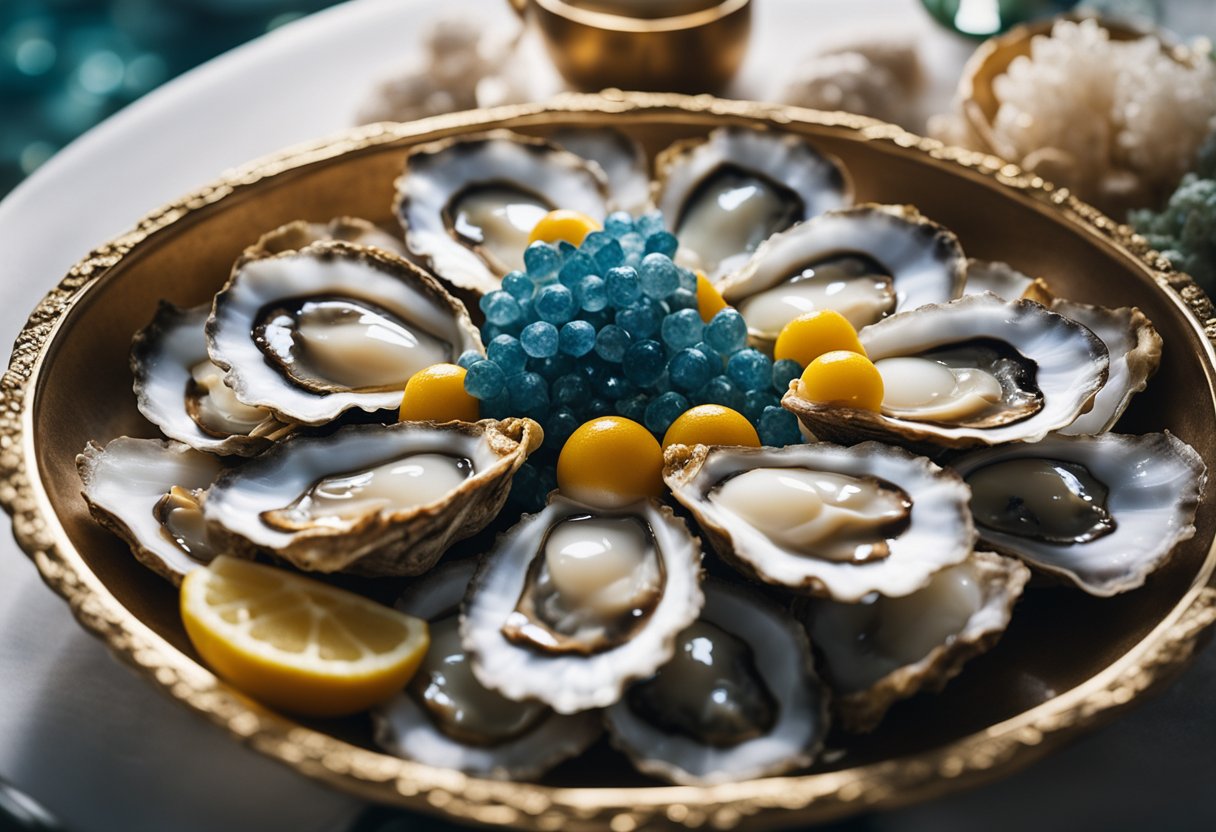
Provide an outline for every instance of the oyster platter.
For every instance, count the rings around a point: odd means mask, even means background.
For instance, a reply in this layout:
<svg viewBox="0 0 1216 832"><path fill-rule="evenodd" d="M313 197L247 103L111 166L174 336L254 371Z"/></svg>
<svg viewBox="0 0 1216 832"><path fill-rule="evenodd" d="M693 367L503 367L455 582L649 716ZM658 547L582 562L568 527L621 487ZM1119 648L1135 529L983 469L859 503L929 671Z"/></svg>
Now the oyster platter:
<svg viewBox="0 0 1216 832"><path fill-rule="evenodd" d="M864 119L738 110L701 98L628 96L372 131L252 168L190 204L198 223L155 217L99 271L77 270L95 301L73 305L40 374L34 446L64 536L49 548L72 553L78 591L98 596L81 617L188 703L300 770L361 793L492 823L526 826L734 823L776 811L786 823L927 796L1029 758L1180 668L1207 618L1211 525L1205 509L1211 416L1207 341L1146 253L1122 247L1116 226L1043 182L977 156L962 157ZM1121 662L1157 638L1130 694Z"/></svg>

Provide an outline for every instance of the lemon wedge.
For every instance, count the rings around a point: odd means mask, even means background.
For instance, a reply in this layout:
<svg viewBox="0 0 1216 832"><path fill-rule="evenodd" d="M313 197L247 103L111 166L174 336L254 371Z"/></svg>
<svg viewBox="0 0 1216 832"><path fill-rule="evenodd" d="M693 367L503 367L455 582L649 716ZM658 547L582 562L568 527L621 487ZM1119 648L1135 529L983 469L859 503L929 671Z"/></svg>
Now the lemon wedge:
<svg viewBox="0 0 1216 832"><path fill-rule="evenodd" d="M341 716L361 711L398 693L416 671L430 644L426 622L320 582L240 559L220 555L206 568L192 571L181 584L180 609L186 631L199 654L222 678L253 698L286 711L309 716Z"/></svg>

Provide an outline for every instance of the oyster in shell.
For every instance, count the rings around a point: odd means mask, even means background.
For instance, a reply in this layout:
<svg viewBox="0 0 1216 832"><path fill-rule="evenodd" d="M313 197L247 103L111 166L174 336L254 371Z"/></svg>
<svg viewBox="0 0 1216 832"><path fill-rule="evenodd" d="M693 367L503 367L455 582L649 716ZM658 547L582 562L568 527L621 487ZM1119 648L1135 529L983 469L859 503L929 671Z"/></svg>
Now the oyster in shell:
<svg viewBox="0 0 1216 832"><path fill-rule="evenodd" d="M611 206L615 210L622 210L634 214L642 213L649 206L651 185L648 162L644 148L634 139L617 130L600 127L577 127L569 126L558 129L549 136L550 140L561 147L599 165L607 177Z"/></svg>
<svg viewBox="0 0 1216 832"><path fill-rule="evenodd" d="M920 448L981 446L1017 441L1033 442L1070 423L1089 409L1108 377L1109 355L1103 342L1087 328L1028 300L1005 301L988 294L967 296L946 304L930 305L899 314L861 330L860 342L884 379L884 395L880 412L809 401L801 395L800 381L795 378L782 401L814 436L831 441L850 442L862 439L880 439Z"/></svg>
<svg viewBox="0 0 1216 832"><path fill-rule="evenodd" d="M502 536L484 560L469 590L461 626L464 647L474 657L473 670L480 683L514 700L538 700L564 714L608 706L618 700L628 682L648 676L673 656L675 636L695 620L704 602L700 586L701 545L669 509L654 502L641 502L614 509L594 508L554 493L543 511L527 516Z"/></svg>
<svg viewBox="0 0 1216 832"><path fill-rule="evenodd" d="M964 291L966 295L991 293L1005 300L1026 299L1033 300L1049 307L1054 297L1047 283L1041 278L1033 278L1015 269L1006 262L969 259L967 263L966 281Z"/></svg>
<svg viewBox="0 0 1216 832"><path fill-rule="evenodd" d="M75 461L84 487L82 493L94 518L125 541L140 562L175 584L179 584L186 574L210 561L217 550L210 540L204 525L201 504L203 494L223 468L216 456L194 450L181 442L120 437L103 446L91 441Z"/></svg>
<svg viewBox="0 0 1216 832"><path fill-rule="evenodd" d="M537 702L513 702L481 686L472 675L469 659L460 644L458 620L461 601L476 569L476 560L466 559L439 567L408 589L395 605L398 610L429 621L431 644L426 658L406 690L373 712L377 743L396 755L432 766L458 770L478 776L520 780L538 777L559 763L582 752L604 732L599 712L589 711L573 715L559 715Z"/></svg>
<svg viewBox="0 0 1216 832"><path fill-rule="evenodd" d="M1144 435L1053 436L1033 444L1015 444L965 454L952 463L972 488L971 508L982 544L1025 561L1034 568L1061 577L1094 596L1110 596L1142 586L1148 575L1164 564L1179 544L1195 534L1194 519L1207 478L1205 465L1195 449L1167 432Z"/></svg>
<svg viewBox="0 0 1216 832"><path fill-rule="evenodd" d="M230 280L217 296L206 329L211 360L225 372L224 381L242 403L269 409L284 420L310 425L323 424L354 408L370 411L398 408L405 382L418 370L439 362L454 362L464 350L483 351L480 337L464 306L421 269L387 252L331 241L314 243L301 250L239 260Z"/></svg>
<svg viewBox="0 0 1216 832"><path fill-rule="evenodd" d="M764 240L810 218L850 204L850 187L844 168L833 158L819 153L804 137L791 133L728 126L715 129L705 138L678 142L661 153L656 162L655 204L680 242L678 260L688 268L701 270L713 281L742 266Z"/></svg>
<svg viewBox="0 0 1216 832"><path fill-rule="evenodd" d="M880 443L865 443L849 448L820 443L774 448L672 445L665 452L664 478L675 498L690 511L717 553L747 576L799 592L855 603L873 591L890 596L905 596L923 587L937 571L962 561L970 554L976 536L967 508L969 492L959 477L928 460Z"/></svg>
<svg viewBox="0 0 1216 832"><path fill-rule="evenodd" d="M327 223L313 223L301 220L288 223L263 235L257 242L245 250L244 257L249 258L269 256L302 249L315 242L326 241L339 241L367 247L376 247L400 256L405 256L406 248L401 240L389 234L367 220L351 217L338 217Z"/></svg>
<svg viewBox="0 0 1216 832"><path fill-rule="evenodd" d="M805 623L821 660L820 671L833 691L832 710L838 722L849 732L873 731L893 703L923 690L937 691L960 672L966 661L992 648L1008 626L1014 606L1031 575L1020 562L987 552L975 552L968 560L937 572L923 589L898 599L873 594L852 605L814 598L798 602L797 614Z"/></svg>
<svg viewBox="0 0 1216 832"><path fill-rule="evenodd" d="M481 530L498 514L507 497L513 475L542 440L538 424L526 419L464 423L403 422L392 425L351 425L321 437L294 436L244 466L223 473L209 492L204 514L213 542L224 550L246 555L269 554L308 571L331 572L342 571L366 575L415 575L429 570L452 544Z"/></svg>
<svg viewBox="0 0 1216 832"><path fill-rule="evenodd" d="M548 142L502 131L451 139L413 148L406 158L405 169L397 181L396 212L405 232L409 252L426 260L437 275L455 287L480 295L499 289L501 278L509 271L524 268L523 255L531 230L546 213L557 208L576 210L602 223L607 212L607 182L600 167Z"/></svg>
<svg viewBox="0 0 1216 832"><path fill-rule="evenodd" d="M827 734L827 691L816 676L805 634L789 614L753 592L722 581L705 581L706 602L698 621L678 635L676 656L651 679L634 684L605 714L611 740L641 771L681 785L711 785L774 775L809 765Z"/></svg>
<svg viewBox="0 0 1216 832"><path fill-rule="evenodd" d="M133 387L140 412L166 435L199 450L224 455L254 456L293 430L294 426L277 419L268 409L243 404L223 382L223 371L210 361L204 329L211 309L207 305L185 310L162 300L152 322L138 333L133 340L130 363L134 380Z"/></svg>
<svg viewBox="0 0 1216 832"><path fill-rule="evenodd" d="M744 316L753 342L771 345L785 325L798 316L819 309L832 309L843 314L857 330L889 315L931 303L946 302L961 295L967 262L955 235L907 205L864 205L828 212L768 238L744 267L717 285L725 300Z"/></svg>
<svg viewBox="0 0 1216 832"><path fill-rule="evenodd" d="M1111 429L1126 409L1134 395L1144 389L1160 364L1163 341L1149 320L1137 307L1126 307L1115 309L1078 303L1057 298L1050 306L1051 310L1085 326L1101 339L1108 349L1111 358L1108 381L1098 393L1090 410L1058 431L1066 435L1097 434Z"/></svg>

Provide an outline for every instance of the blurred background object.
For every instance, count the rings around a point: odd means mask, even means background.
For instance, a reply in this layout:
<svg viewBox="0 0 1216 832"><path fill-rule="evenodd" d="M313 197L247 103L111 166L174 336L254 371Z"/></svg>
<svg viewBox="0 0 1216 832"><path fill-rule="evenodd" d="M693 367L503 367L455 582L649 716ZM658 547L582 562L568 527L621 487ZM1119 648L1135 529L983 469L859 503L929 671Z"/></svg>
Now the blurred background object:
<svg viewBox="0 0 1216 832"><path fill-rule="evenodd" d="M215 56L294 19L338 2L334 0L0 0L0 196L78 135L167 80Z"/></svg>

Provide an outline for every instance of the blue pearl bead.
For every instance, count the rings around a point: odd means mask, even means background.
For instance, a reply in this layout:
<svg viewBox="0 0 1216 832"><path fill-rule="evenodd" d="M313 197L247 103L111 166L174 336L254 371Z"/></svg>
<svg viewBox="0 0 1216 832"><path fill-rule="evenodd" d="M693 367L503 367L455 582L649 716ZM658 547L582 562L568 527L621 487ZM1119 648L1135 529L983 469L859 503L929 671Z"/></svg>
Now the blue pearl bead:
<svg viewBox="0 0 1216 832"><path fill-rule="evenodd" d="M727 373L735 383L745 391L758 390L769 391L772 386L772 362L765 354L755 349L747 348L738 351L731 356L727 363Z"/></svg>
<svg viewBox="0 0 1216 832"><path fill-rule="evenodd" d="M500 290L488 293L482 296L479 302L480 309L484 313L487 322L501 326L508 326L517 322L521 316L521 310L518 300L509 293Z"/></svg>
<svg viewBox="0 0 1216 832"><path fill-rule="evenodd" d="M578 405L585 401L590 394L590 385L585 374L576 372L560 376L553 381L551 390L553 400L565 405Z"/></svg>
<svg viewBox="0 0 1216 832"><path fill-rule="evenodd" d="M467 350L460 355L457 362L458 365L466 370L474 363L486 357L475 350Z"/></svg>
<svg viewBox="0 0 1216 832"><path fill-rule="evenodd" d="M538 373L526 372L511 377L508 382L512 408L516 411L522 413L529 413L539 411L546 411L549 405L548 384Z"/></svg>
<svg viewBox="0 0 1216 832"><path fill-rule="evenodd" d="M662 436L676 419L690 407L689 402L684 396L674 392L666 392L652 399L644 412L644 424L654 434Z"/></svg>
<svg viewBox="0 0 1216 832"><path fill-rule="evenodd" d="M661 254L669 258L674 257L678 246L678 242L675 236L666 230L661 230L651 234L646 239L645 248L646 254L655 253Z"/></svg>
<svg viewBox="0 0 1216 832"><path fill-rule="evenodd" d="M638 271L643 294L657 300L663 299L679 288L679 275L676 266L667 256L660 254L647 254L643 259Z"/></svg>
<svg viewBox="0 0 1216 832"><path fill-rule="evenodd" d="M790 382L794 379L800 377L804 368L796 361L789 359L781 359L773 363L772 374L772 386L778 395L784 395L788 390Z"/></svg>
<svg viewBox="0 0 1216 832"><path fill-rule="evenodd" d="M610 324L601 329L595 338L595 350L597 355L604 360L617 363L621 362L632 340L630 334L620 326Z"/></svg>
<svg viewBox="0 0 1216 832"><path fill-rule="evenodd" d="M480 400L492 399L498 396L504 391L506 383L506 377L501 368L494 362L487 359L483 359L472 364L466 371L464 386L467 393Z"/></svg>
<svg viewBox="0 0 1216 832"><path fill-rule="evenodd" d="M575 357L580 357L587 354L596 346L597 336L595 329L591 324L581 320L575 320L564 324L559 332L559 352Z"/></svg>
<svg viewBox="0 0 1216 832"><path fill-rule="evenodd" d="M609 302L612 306L620 309L629 307L637 300L641 292L640 283L637 271L630 267L621 267L608 270L605 274L605 278Z"/></svg>
<svg viewBox="0 0 1216 832"><path fill-rule="evenodd" d="M800 442L802 438L798 426L797 418L790 412L780 407L769 406L765 408L758 421L758 432L761 440L764 445L779 447Z"/></svg>
<svg viewBox="0 0 1216 832"><path fill-rule="evenodd" d="M542 242L534 242L524 252L524 261L528 276L535 282L552 278L557 272L561 265L561 256L555 248Z"/></svg>
<svg viewBox="0 0 1216 832"><path fill-rule="evenodd" d="M527 355L518 339L509 335L499 335L491 341L487 349L488 358L497 364L506 376L511 376L524 371L526 367Z"/></svg>
<svg viewBox="0 0 1216 832"><path fill-rule="evenodd" d="M697 390L706 384L713 375L713 369L708 359L703 353L691 348L685 348L677 352L668 363L668 370L672 387L678 390L689 392Z"/></svg>
<svg viewBox="0 0 1216 832"><path fill-rule="evenodd" d="M693 346L701 340L704 326L699 313L693 309L683 309L671 313L662 319L661 330L662 339L668 348L675 350Z"/></svg>
<svg viewBox="0 0 1216 832"><path fill-rule="evenodd" d="M581 309L587 312L595 312L605 309L608 305L609 301L606 281L598 275L589 275L581 280L577 288L576 297Z"/></svg>
<svg viewBox="0 0 1216 832"><path fill-rule="evenodd" d="M663 374L666 364L665 352L661 344L653 340L643 340L630 345L623 355L622 366L625 377L634 384L645 387L654 384Z"/></svg>
<svg viewBox="0 0 1216 832"><path fill-rule="evenodd" d="M719 311L706 326L705 339L714 349L725 355L729 355L743 348L747 339L747 327L742 315L732 308L727 307Z"/></svg>
<svg viewBox="0 0 1216 832"><path fill-rule="evenodd" d="M619 238L625 234L634 231L634 223L632 218L629 213L622 211L618 211L610 214L605 221L603 229L614 237Z"/></svg>
<svg viewBox="0 0 1216 832"><path fill-rule="evenodd" d="M531 298L534 288L532 280L524 273L520 271L511 271L503 277L501 285L503 290L507 292L519 302Z"/></svg>
<svg viewBox="0 0 1216 832"><path fill-rule="evenodd" d="M572 318L577 308L573 293L565 285L553 284L542 287L537 293L533 302L533 307L539 319L557 325L564 324Z"/></svg>
<svg viewBox="0 0 1216 832"><path fill-rule="evenodd" d="M537 321L524 328L520 337L521 344L525 352L530 356L536 358L544 358L552 356L557 353L559 341L558 331L553 324L542 321Z"/></svg>

